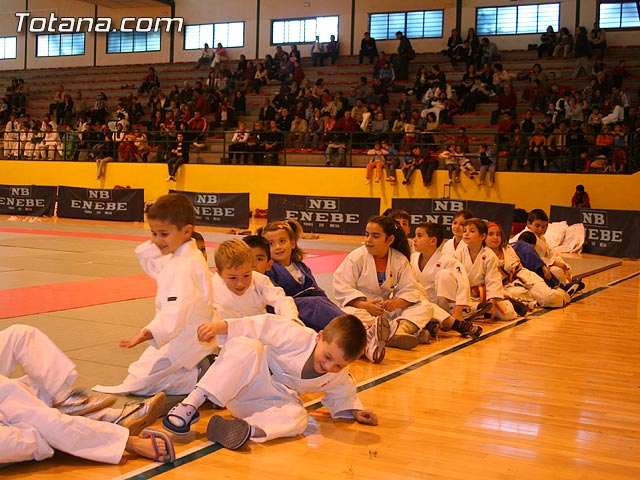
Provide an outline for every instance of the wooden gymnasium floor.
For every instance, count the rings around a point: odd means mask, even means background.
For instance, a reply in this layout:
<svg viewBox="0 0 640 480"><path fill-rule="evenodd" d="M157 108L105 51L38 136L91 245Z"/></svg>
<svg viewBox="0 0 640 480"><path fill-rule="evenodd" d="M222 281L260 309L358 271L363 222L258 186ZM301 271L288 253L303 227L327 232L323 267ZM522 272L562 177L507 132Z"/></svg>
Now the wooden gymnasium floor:
<svg viewBox="0 0 640 480"><path fill-rule="evenodd" d="M127 455L119 466L101 465L57 453L53 459L10 466L0 471L1 478L126 479L158 478L195 479L204 478L323 479L633 479L640 478L640 349L637 338L640 294L640 263L583 255L570 258L576 272L588 273L585 293L565 309L539 311L513 322L485 322L485 335L477 342L462 339L456 334L444 334L438 341L410 352L391 349L380 366L358 360L351 369L360 384L362 401L381 416L379 427L368 427L345 421L332 421L314 397L307 397L311 421L304 435L263 444L248 443L241 451L227 451L207 441L204 434L209 417L218 411L206 409L190 435L175 440L179 458L173 465L159 465ZM135 245L149 236L143 225L101 222L12 219L0 218L0 330L14 323L26 323L42 329L77 363L81 386L116 382L124 377L127 365L141 353L143 346L128 352L117 347L118 340L131 337L152 317L154 285L143 276L133 253ZM360 238L324 238L302 242L312 255L309 262L324 286L329 285L332 270ZM222 229L202 229L212 254L215 243L229 237Z"/></svg>

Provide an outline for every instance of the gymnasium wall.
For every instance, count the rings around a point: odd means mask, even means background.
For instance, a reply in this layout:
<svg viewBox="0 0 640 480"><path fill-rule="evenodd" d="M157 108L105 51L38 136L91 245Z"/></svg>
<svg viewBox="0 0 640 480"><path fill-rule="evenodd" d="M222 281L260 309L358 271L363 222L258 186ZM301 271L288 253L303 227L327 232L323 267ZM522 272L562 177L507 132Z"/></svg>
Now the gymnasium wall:
<svg viewBox="0 0 640 480"><path fill-rule="evenodd" d="M446 171L437 170L432 187L423 187L419 173L414 174L412 186L392 185L384 182L365 185L365 169L355 168L320 167L207 165L189 164L180 170L177 183L166 183L167 167L163 164L109 163L105 180L95 180L95 164L91 162L16 161L0 161L0 178L2 184L23 185L61 185L92 188L112 188L119 185L145 189L145 200L150 200L168 192L169 188L190 191L218 193L240 193L249 192L251 209L267 207L269 193L305 195L359 197L380 197L382 210L390 207L392 198L410 198L441 197L445 195ZM550 205L569 205L576 184L583 184L591 197L593 208L632 210L640 210L640 197L637 192L640 181L640 172L633 175L581 174L561 174L498 172L494 188L477 186L465 177L451 188L451 198L515 204L518 209L543 208L548 211Z"/></svg>

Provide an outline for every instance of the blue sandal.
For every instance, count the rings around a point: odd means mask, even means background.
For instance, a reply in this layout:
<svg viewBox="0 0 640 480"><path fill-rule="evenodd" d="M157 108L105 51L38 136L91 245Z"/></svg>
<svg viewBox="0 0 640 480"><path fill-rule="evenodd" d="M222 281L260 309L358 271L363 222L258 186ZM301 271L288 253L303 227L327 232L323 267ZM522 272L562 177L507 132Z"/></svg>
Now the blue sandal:
<svg viewBox="0 0 640 480"><path fill-rule="evenodd" d="M200 415L198 411L194 406L182 403L177 403L166 415L163 419L162 425L165 430L177 435L185 435L189 433L191 425L195 423L200 419Z"/></svg>

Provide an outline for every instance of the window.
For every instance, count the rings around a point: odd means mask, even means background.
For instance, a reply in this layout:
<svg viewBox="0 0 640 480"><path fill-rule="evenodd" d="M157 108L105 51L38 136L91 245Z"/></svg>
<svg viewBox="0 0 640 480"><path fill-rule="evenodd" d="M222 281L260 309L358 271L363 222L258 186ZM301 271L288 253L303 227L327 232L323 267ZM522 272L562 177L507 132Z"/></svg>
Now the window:
<svg viewBox="0 0 640 480"><path fill-rule="evenodd" d="M203 49L204 43L208 43L214 50L219 42L225 47L244 47L244 22L234 22L232 23L205 24L199 25L189 25L185 27L184 46L185 50Z"/></svg>
<svg viewBox="0 0 640 480"><path fill-rule="evenodd" d="M72 33L70 34L38 35L36 46L36 57L63 56L84 55L85 45L85 33Z"/></svg>
<svg viewBox="0 0 640 480"><path fill-rule="evenodd" d="M434 10L432 11L419 11L388 13L377 13L369 15L369 32L372 37L378 40L395 39L396 32L401 31L407 38L441 38L443 35L443 10Z"/></svg>
<svg viewBox="0 0 640 480"><path fill-rule="evenodd" d="M140 32L123 32L118 31L114 32L109 32L107 38L107 54L120 53L146 52L155 51L160 51L160 31Z"/></svg>
<svg viewBox="0 0 640 480"><path fill-rule="evenodd" d="M541 33L545 32L548 26L552 26L557 33L559 29L560 7L560 3L551 3L547 4L523 5L514 6L479 8L476 11L476 29L478 35L501 35Z"/></svg>
<svg viewBox="0 0 640 480"><path fill-rule="evenodd" d="M7 59L13 59L17 58L17 37L0 37L0 60Z"/></svg>
<svg viewBox="0 0 640 480"><path fill-rule="evenodd" d="M326 17L320 17L296 19L284 20L276 20L272 22L272 34L271 41L273 45L297 43L314 43L317 35L321 42L329 42L332 34L338 40L338 16L328 16Z"/></svg>
<svg viewBox="0 0 640 480"><path fill-rule="evenodd" d="M638 4L635 2L620 2L616 3L601 3L599 6L599 24L602 29L634 28L640 27L640 21L638 9Z"/></svg>

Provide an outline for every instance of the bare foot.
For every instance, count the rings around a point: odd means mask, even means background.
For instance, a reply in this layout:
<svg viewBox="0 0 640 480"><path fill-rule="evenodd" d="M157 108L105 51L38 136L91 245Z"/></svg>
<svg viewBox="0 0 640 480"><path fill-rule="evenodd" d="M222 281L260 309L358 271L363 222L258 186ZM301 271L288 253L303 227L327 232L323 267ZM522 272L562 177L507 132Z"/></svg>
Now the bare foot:
<svg viewBox="0 0 640 480"><path fill-rule="evenodd" d="M156 451L154 450L153 439L151 438L143 438L136 436L129 436L125 449L128 452L137 454L141 456L152 460L156 460ZM168 451L164 440L160 438L156 438L156 442L158 451L158 456L157 461L164 462L168 460Z"/></svg>

